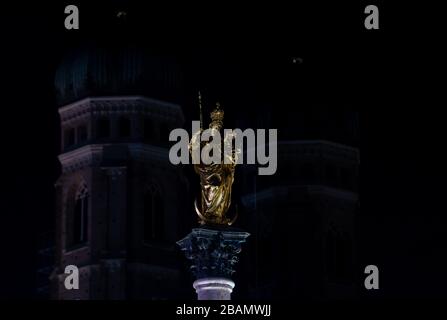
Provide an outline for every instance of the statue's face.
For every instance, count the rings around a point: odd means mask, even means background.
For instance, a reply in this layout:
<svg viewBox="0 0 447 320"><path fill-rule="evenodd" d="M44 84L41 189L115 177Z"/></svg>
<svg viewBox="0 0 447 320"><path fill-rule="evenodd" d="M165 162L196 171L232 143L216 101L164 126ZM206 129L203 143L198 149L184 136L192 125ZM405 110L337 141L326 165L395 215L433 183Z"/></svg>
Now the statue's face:
<svg viewBox="0 0 447 320"><path fill-rule="evenodd" d="M222 129L222 123L220 122L214 121L210 123L210 129L213 129L219 131Z"/></svg>

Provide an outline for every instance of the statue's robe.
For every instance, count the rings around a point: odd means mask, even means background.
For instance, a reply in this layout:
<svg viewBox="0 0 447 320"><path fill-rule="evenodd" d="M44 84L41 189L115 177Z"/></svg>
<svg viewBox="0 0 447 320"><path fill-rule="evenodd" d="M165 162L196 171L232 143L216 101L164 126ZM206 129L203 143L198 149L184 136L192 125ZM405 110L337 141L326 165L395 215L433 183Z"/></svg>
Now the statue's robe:
<svg viewBox="0 0 447 320"><path fill-rule="evenodd" d="M201 190L200 208L195 208L199 211L198 213L203 222L208 222L218 224L226 224L231 221L225 215L231 204L231 198L232 186L234 179L234 173L237 160L237 153L231 148L228 149L232 151L229 155L222 153L219 147L219 151L222 155L221 163L215 163L208 165L202 163L194 165L195 171L200 176ZM234 137L231 133L224 138L224 144L232 143ZM191 143L197 142L198 137L196 134L191 141ZM207 143L202 143L203 148Z"/></svg>

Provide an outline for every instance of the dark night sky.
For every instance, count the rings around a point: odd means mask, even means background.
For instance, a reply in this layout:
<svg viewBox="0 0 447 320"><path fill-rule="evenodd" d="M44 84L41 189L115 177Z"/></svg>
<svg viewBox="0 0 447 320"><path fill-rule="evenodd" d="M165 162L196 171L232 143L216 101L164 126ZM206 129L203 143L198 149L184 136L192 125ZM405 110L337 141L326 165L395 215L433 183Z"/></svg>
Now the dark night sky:
<svg viewBox="0 0 447 320"><path fill-rule="evenodd" d="M441 155L445 125L440 110L441 104L433 101L439 86L428 84L428 71L437 71L434 58L441 54L429 45L429 39L415 34L414 28L391 22L392 10L381 12L382 31L368 32L363 29L363 5L323 5L271 8L224 6L220 3L214 9L202 8L187 14L182 8L163 8L153 5L123 5L121 1L109 1L107 7L80 2L81 31L66 31L63 27L65 3L46 7L39 5L3 8L1 23L2 134L2 218L0 238L2 280L0 287L0 297L31 298L34 290L34 255L37 230L53 222L54 207L53 186L59 172L57 158L59 139L58 117L53 89L54 72L63 53L86 39L104 38L115 39L116 12L123 7L128 13L129 28L134 39L144 39L160 52L174 53L182 58L186 68L197 70L193 83L225 90L209 90L210 95L230 104L234 101L264 100L262 88L271 88L265 98L275 101L279 86L285 85L291 75L280 73L288 68L296 68L295 84L301 88L302 100L317 104L332 103L349 106L361 112L361 221L364 225L361 237L371 262L384 265L384 289L388 296L405 295L430 297L441 293L447 283L443 271L447 266L445 255L446 206L445 201L445 156ZM399 284L414 280L411 292L402 292ZM301 57L304 63L298 67L291 64L291 57ZM235 77L238 83L228 89ZM252 106L244 112L255 112Z"/></svg>

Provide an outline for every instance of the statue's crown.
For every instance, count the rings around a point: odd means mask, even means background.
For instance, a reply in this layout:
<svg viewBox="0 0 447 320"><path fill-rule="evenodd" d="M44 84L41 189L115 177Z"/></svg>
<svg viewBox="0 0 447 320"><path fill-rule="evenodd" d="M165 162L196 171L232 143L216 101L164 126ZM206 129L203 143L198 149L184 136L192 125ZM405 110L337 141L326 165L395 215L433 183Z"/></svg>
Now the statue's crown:
<svg viewBox="0 0 447 320"><path fill-rule="evenodd" d="M216 105L216 108L212 111L210 117L211 115L211 120L214 122L219 122L223 123L224 115L224 111L220 109L220 105L218 102Z"/></svg>

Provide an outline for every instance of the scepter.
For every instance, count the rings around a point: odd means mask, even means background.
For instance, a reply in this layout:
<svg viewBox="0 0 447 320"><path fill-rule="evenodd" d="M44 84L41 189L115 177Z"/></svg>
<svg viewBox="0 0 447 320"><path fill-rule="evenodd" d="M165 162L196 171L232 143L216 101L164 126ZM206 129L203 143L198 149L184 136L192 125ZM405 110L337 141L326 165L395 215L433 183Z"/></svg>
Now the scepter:
<svg viewBox="0 0 447 320"><path fill-rule="evenodd" d="M202 107L202 99L200 91L198 91L198 98L200 117L200 130L204 129L203 128L203 124Z"/></svg>

